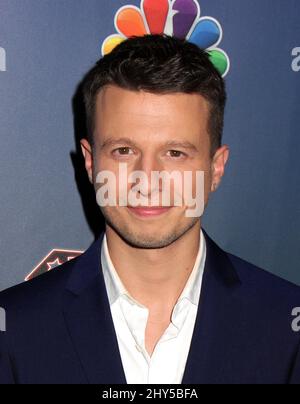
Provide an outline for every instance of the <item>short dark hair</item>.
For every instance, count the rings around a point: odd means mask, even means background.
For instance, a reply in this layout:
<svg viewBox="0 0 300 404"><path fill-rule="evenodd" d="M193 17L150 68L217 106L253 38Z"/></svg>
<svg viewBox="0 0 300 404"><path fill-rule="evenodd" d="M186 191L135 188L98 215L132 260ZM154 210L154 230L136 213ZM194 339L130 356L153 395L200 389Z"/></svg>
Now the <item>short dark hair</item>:
<svg viewBox="0 0 300 404"><path fill-rule="evenodd" d="M95 126L95 108L97 96L103 87L107 85L115 85L124 89L161 94L182 93L192 94L197 93L201 95L210 103L210 115L208 129L211 139L211 156L221 146L224 121L224 112L226 101L226 95L225 82L220 74L211 62L208 53L188 41L165 35L147 35L140 37L133 37L122 42L110 53L99 60L96 64L87 74L83 83L83 93L86 112L88 139L92 145Z"/></svg>

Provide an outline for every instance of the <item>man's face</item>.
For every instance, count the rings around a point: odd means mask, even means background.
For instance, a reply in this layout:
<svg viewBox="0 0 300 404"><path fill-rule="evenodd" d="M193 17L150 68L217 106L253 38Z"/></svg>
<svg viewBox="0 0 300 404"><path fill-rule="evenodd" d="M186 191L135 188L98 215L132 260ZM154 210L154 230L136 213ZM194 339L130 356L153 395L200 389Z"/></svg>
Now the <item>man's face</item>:
<svg viewBox="0 0 300 404"><path fill-rule="evenodd" d="M119 180L119 163L126 163L128 174L137 170L143 171L149 179L149 187L140 194L142 201L141 205L145 206L145 200L151 201L152 192L161 192L160 188L154 190L151 186L151 171L182 172L189 171L193 173L192 189L194 198L196 194L196 170L204 171L204 203L207 204L212 187L220 182L228 156L228 149L225 145L211 159L210 137L208 132L209 104L201 95L180 93L159 95L150 93L125 90L115 86L107 86L98 95L96 104L95 119L94 145L92 150L86 139L81 141L82 148L89 177L97 192L100 186L96 182L97 175L100 171L107 170L114 173L118 184ZM161 214L141 216L127 206L109 206L101 208L107 224L120 236L131 245L142 248L163 248L178 239L199 222L199 217L187 217L185 213L188 206L172 206L174 199L171 194L171 207ZM126 184L127 191L134 185ZM158 206L162 206L161 199ZM119 191L117 186L117 199Z"/></svg>

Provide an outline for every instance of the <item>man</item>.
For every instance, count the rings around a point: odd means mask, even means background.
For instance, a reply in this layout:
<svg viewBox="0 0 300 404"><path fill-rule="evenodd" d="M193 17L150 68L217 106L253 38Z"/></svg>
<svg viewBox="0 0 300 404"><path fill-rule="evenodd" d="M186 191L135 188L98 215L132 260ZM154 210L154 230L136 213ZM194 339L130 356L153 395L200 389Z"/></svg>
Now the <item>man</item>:
<svg viewBox="0 0 300 404"><path fill-rule="evenodd" d="M228 384L245 383L300 384L300 335L292 329L292 310L300 305L300 289L220 249L201 227L201 216L186 216L187 204L164 206L161 201L155 207L147 204L154 192L162 193L161 183L155 190L150 183L137 191L142 202L137 206L132 205L100 206L107 225L105 231L84 254L59 268L28 283L15 287L0 294L0 304L7 312L7 331L0 336L0 379L2 383L92 383L98 384L153 383L188 384L216 383ZM89 137L80 141L88 176L97 193L101 189L97 174L107 171L119 179L121 163L126 164L129 172L141 171L149 180L153 172L204 172L203 200L206 207L210 195L220 184L229 155L229 147L222 144L223 117L226 98L224 82L205 52L189 43L168 36L148 36L127 40L98 62L85 79L83 87ZM194 193L198 183L193 179L192 188ZM121 184L129 192L130 184Z"/></svg>

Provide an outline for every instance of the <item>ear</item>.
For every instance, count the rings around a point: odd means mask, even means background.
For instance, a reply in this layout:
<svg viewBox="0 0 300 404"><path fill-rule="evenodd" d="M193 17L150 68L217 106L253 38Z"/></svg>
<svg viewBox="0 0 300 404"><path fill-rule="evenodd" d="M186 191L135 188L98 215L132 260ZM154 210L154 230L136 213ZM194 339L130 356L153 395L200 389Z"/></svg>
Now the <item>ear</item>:
<svg viewBox="0 0 300 404"><path fill-rule="evenodd" d="M85 166L89 179L89 180L93 185L93 162L92 149L90 143L85 139L83 139L80 141L82 153L85 161Z"/></svg>
<svg viewBox="0 0 300 404"><path fill-rule="evenodd" d="M212 165L212 169L211 192L215 192L219 186L221 182L223 176L225 172L225 167L227 162L229 158L229 146L225 145L218 149L213 158Z"/></svg>

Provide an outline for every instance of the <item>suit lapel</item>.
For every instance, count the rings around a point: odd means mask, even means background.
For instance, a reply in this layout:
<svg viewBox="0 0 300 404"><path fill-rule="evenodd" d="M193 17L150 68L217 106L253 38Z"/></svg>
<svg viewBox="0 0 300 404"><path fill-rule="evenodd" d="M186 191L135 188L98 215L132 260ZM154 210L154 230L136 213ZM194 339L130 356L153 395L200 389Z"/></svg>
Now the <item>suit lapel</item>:
<svg viewBox="0 0 300 404"><path fill-rule="evenodd" d="M88 382L92 384L126 384L126 380L122 364L108 299L103 276L101 269L101 245L104 233L91 246L83 255L79 257L75 264L65 292L64 303L64 315L70 336L78 355Z"/></svg>
<svg viewBox="0 0 300 404"><path fill-rule="evenodd" d="M76 260L66 290L64 300L64 315L70 336L78 355L88 382L92 384L126 384L126 379L123 367L101 267L101 246L104 232L86 252ZM236 332L241 332L236 329L236 324L241 324L245 315L242 308L236 292L240 285L240 280L226 253L217 246L203 230L206 241L207 253L201 293L197 316L189 353L182 382L184 384L222 383L226 378L226 374L230 373L230 363L234 363L234 351L232 347Z"/></svg>
<svg viewBox="0 0 300 404"><path fill-rule="evenodd" d="M183 379L182 384L195 384L222 383L231 372L229 367L234 365L235 362L233 345L236 338L236 324L240 324L243 319L243 311L238 297L236 292L239 288L240 284L239 278L226 253L217 246L208 236L204 230L203 232L206 240L207 252L202 287L195 326Z"/></svg>

